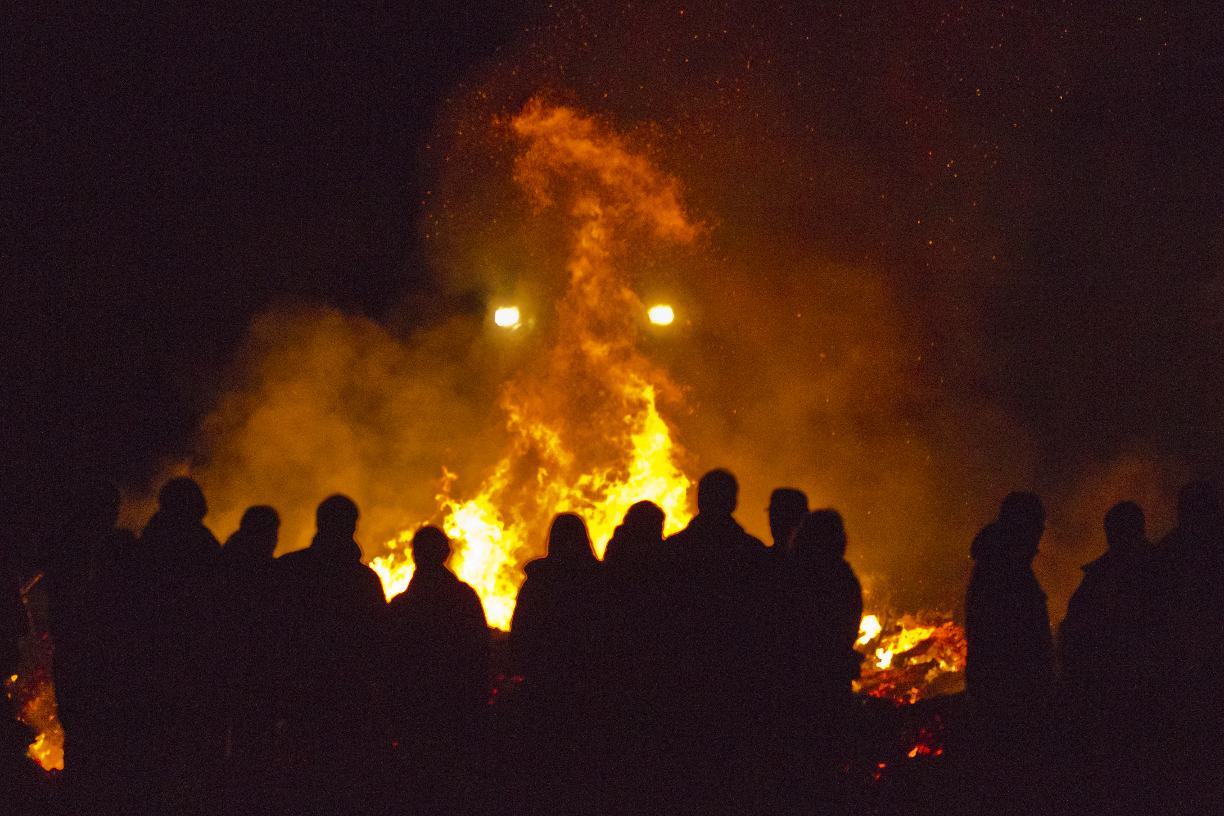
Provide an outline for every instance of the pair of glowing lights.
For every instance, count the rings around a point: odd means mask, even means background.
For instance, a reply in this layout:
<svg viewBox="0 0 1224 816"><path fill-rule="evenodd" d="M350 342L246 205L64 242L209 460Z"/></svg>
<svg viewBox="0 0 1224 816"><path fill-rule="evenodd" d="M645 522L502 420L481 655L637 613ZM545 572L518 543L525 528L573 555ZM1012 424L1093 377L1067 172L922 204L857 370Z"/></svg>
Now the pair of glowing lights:
<svg viewBox="0 0 1224 816"><path fill-rule="evenodd" d="M509 306L496 309L494 313L494 321L497 326L510 329L518 327L521 323L521 316L518 307ZM651 322L656 325L669 325L675 320L674 310L670 306L662 305L655 305L648 310L648 316Z"/></svg>

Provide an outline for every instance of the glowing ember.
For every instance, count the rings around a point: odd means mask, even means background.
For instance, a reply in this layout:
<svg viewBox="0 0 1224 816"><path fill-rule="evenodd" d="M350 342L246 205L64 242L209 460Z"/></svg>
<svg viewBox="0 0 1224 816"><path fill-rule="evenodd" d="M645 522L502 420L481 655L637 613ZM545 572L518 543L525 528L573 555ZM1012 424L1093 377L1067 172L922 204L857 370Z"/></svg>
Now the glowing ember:
<svg viewBox="0 0 1224 816"><path fill-rule="evenodd" d="M902 738L908 744L912 744L912 748L906 753L910 759L920 756L941 756L944 752L945 726L940 715L936 713L929 721L912 729L907 729Z"/></svg>
<svg viewBox="0 0 1224 816"><path fill-rule="evenodd" d="M496 310L494 314L494 321L496 325L505 328L512 328L517 327L520 323L520 311L515 307L503 307Z"/></svg>
<svg viewBox="0 0 1224 816"><path fill-rule="evenodd" d="M674 311L670 306L662 305L657 305L649 309L648 315L652 323L658 325L670 325L674 319Z"/></svg>
<svg viewBox="0 0 1224 816"><path fill-rule="evenodd" d="M438 499L445 531L458 543L451 568L480 593L490 625L508 629L517 592L523 580L522 563L542 551L551 518L558 512L575 511L584 517L599 555L631 504L649 498L666 511L668 533L680 529L691 516L687 496L691 482L678 465L682 453L659 409L661 399L679 403L680 389L635 348L642 304L630 286L623 255L630 248L665 242L687 244L699 234L680 206L677 184L589 117L569 108L548 106L536 99L510 122L512 132L526 144L516 162L515 177L542 211L561 207L576 226L567 267L568 287L558 306L552 351L532 361L502 388L499 405L506 418L511 448L487 476L473 499L461 500L451 494L456 475L445 471ZM411 568L394 552L372 562L389 595L406 581Z"/></svg>

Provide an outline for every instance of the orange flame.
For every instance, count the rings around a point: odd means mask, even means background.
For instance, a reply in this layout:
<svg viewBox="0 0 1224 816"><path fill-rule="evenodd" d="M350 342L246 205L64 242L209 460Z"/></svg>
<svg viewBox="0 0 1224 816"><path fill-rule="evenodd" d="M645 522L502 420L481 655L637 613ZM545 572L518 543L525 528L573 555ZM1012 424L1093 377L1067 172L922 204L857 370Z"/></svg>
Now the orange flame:
<svg viewBox="0 0 1224 816"><path fill-rule="evenodd" d="M450 494L455 475L445 471L438 500L445 531L461 544L451 562L455 573L479 592L490 624L508 630L525 560L539 551L553 514L574 511L585 518L598 555L629 507L638 500L652 500L667 513L668 533L678 529L691 517L688 495L691 482L679 465L682 453L658 407L661 400L680 401L680 388L636 349L639 319L645 308L631 287L623 260L631 236L636 246L651 242L690 243L701 229L689 221L681 205L677 182L631 151L621 138L576 110L532 100L509 124L526 146L516 161L515 178L541 210L565 206L576 227L567 267L569 287L557 305L556 338L551 350L503 385L499 401L510 436L510 450L492 470L473 499L462 501ZM408 558L393 551L411 536L407 531L389 545L393 553L371 561L389 596L399 591L412 575Z"/></svg>
<svg viewBox="0 0 1224 816"><path fill-rule="evenodd" d="M19 719L24 723L37 732L37 737L27 750L27 756L39 764L45 771L64 770L64 755L63 751L64 733L57 716L53 685L48 681L39 688L35 694L22 708Z"/></svg>
<svg viewBox="0 0 1224 816"><path fill-rule="evenodd" d="M27 756L36 762L46 771L64 770L64 732L59 719L52 676L53 644L45 629L45 622L38 610L45 610L46 604L31 601L31 593L42 593L41 574L21 588L22 603L26 610L27 629L21 637L17 673L5 679L4 687L8 701L12 705L18 719L38 736L27 748Z"/></svg>

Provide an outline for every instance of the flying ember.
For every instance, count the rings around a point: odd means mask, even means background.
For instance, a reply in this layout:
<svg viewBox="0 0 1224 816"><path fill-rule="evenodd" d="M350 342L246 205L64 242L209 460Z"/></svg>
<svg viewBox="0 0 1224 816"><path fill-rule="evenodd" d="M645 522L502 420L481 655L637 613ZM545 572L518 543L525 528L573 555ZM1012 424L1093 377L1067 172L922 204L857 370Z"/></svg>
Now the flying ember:
<svg viewBox="0 0 1224 816"><path fill-rule="evenodd" d="M541 217L554 210L574 226L566 266L567 288L556 306L550 350L525 364L501 389L499 403L510 438L509 449L470 499L454 495L455 474L445 472L437 499L443 527L457 545L451 568L480 594L490 625L508 630L525 561L541 552L550 520L558 512L572 511L583 515L598 555L632 503L651 499L666 512L669 533L681 528L691 517L688 494L691 482L679 464L682 452L659 408L661 403L679 404L681 392L666 373L637 350L638 320L644 307L632 287L630 254L668 245L688 245L700 233L681 207L677 182L630 149L621 137L577 110L533 100L508 125L522 148L516 160L514 178L534 202ZM413 534L409 529L388 545L392 552L371 562L390 596L400 591L412 575L410 560L395 549Z"/></svg>

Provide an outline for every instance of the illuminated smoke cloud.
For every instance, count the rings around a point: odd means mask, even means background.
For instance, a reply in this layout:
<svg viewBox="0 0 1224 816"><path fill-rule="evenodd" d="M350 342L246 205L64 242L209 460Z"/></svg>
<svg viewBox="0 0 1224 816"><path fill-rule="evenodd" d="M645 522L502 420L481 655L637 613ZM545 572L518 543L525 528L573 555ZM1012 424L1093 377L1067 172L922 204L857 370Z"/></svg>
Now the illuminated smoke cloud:
<svg viewBox="0 0 1224 816"><path fill-rule="evenodd" d="M968 575L968 543L1011 489L1036 489L1050 508L1050 528L1036 565L1057 618L1085 563L1103 548L1099 519L1112 501L1135 497L1148 508L1153 536L1169 529L1169 498L1188 471L1163 451L1128 439L1083 452L1058 445L1015 404L1016 383L1043 363L1038 351L1008 339L998 319L1018 276L1005 265L1009 226L1033 206L1032 157L1023 136L990 134L966 113L978 99L941 99L948 111L922 113L934 79L902 68L922 56L905 37L884 40L891 57L851 89L837 76L838 55L859 40L829 29L830 45L786 47L791 31L814 22L801 14L766 27L697 3L681 18L645 8L630 26L615 22L619 9L596 9L526 33L523 45L458 88L441 111L437 134L423 150L436 172L418 228L445 288L521 309L519 329L497 333L491 316L438 316L436 327L403 338L364 320L321 310L268 314L256 322L232 390L204 429L198 472L214 506L209 522L224 536L248 503L271 502L285 515L282 551L308 543L314 502L336 489L350 493L364 509L359 535L368 552L474 497L523 436L507 423L507 405L539 402L529 383L549 383L553 347L579 313L564 307L577 260L575 240L600 207L684 193L674 225L705 224L687 240L642 240L641 226L613 229L606 249L622 289L608 289L608 321L661 302L675 309L671 326L634 325L635 366L660 382L658 409L688 479L718 465L736 471L742 486L739 517L752 532L767 537L765 510L770 489L787 484L844 513L850 540L848 556L878 601L907 609L957 606ZM554 170L540 140L515 128L533 98L541 110L561 111L668 182L620 191L571 153L571 174ZM516 563L543 550L541 526L509 561ZM595 433L570 445L593 462L616 459L586 448ZM610 199L583 198L591 183Z"/></svg>

